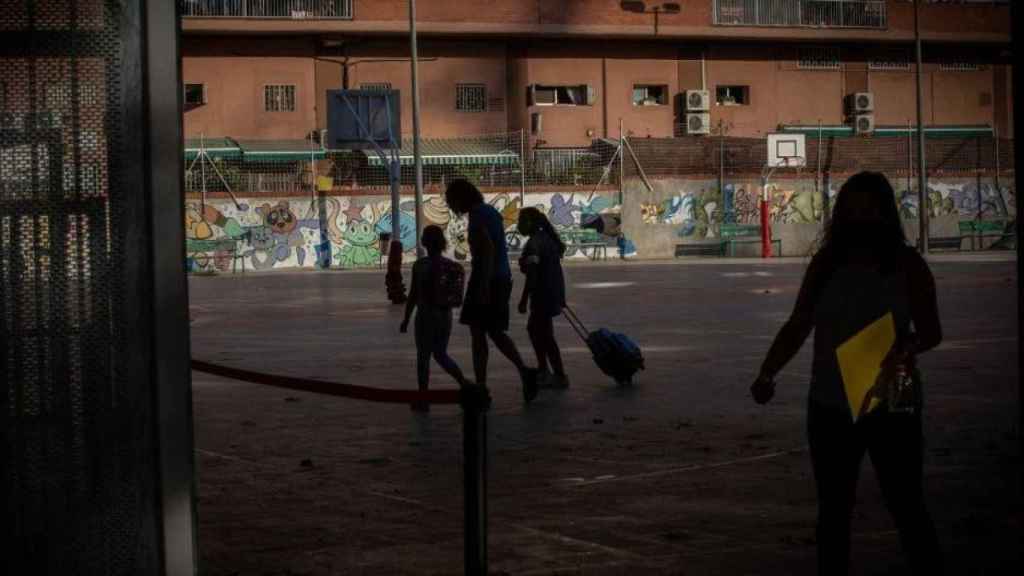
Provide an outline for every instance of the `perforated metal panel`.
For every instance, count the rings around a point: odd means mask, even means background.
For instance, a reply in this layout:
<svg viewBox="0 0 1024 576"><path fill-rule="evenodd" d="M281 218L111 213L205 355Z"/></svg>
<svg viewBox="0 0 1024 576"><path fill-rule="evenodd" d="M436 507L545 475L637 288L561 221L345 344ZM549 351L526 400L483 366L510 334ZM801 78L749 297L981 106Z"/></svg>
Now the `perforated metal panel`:
<svg viewBox="0 0 1024 576"><path fill-rule="evenodd" d="M9 533L3 560L9 574L152 574L159 565L152 379L145 369L146 318L140 279L146 261L139 261L141 191L130 168L142 157L129 127L141 124L141 86L127 55L141 46L138 1L68 0L16 0L4 2L0 14L0 221L0 335L2 351L2 488L7 505L3 520Z"/></svg>

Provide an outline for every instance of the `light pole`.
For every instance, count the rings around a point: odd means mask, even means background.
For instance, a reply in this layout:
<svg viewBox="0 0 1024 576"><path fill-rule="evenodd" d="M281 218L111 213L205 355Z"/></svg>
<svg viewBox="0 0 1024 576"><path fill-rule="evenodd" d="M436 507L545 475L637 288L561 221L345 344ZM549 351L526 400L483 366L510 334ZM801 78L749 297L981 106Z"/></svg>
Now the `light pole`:
<svg viewBox="0 0 1024 576"><path fill-rule="evenodd" d="M409 0L409 15L411 59L412 108L413 112L413 148L415 179L415 215L416 237L416 252L418 257L422 255L421 239L423 223L422 212L423 181L422 160L420 146L420 99L418 81L418 53L416 23L416 0Z"/></svg>
<svg viewBox="0 0 1024 576"><path fill-rule="evenodd" d="M914 7L914 26L916 69L916 98L918 169L919 225L919 248L922 255L927 255L929 251L928 224L929 217L927 200L928 196L925 154L925 137L922 106L923 98L922 75L922 43L919 25L920 8L921 0L915 0Z"/></svg>

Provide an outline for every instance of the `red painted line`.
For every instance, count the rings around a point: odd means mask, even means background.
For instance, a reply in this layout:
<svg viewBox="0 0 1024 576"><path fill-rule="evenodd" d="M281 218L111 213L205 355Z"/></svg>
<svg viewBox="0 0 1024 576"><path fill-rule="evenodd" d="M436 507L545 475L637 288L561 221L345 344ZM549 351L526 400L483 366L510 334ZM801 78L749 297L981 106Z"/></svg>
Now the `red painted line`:
<svg viewBox="0 0 1024 576"><path fill-rule="evenodd" d="M460 404L460 391L451 389L422 391L410 390L385 389L275 375L224 366L193 359L191 363L192 370L226 378L275 387L340 397L383 403L408 404L415 402L426 402L432 404Z"/></svg>

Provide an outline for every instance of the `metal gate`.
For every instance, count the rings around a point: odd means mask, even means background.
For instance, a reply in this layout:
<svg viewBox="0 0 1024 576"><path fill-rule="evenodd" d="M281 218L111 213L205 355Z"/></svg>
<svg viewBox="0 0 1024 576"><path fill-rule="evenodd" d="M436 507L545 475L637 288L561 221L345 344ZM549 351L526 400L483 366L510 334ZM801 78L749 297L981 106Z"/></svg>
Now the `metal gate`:
<svg viewBox="0 0 1024 576"><path fill-rule="evenodd" d="M6 573L63 574L156 574L163 571L157 380L154 375L151 228L146 170L146 119L141 2L124 0L19 0L5 3L0 14L0 204L0 366L4 391L0 397L2 490L6 503Z"/></svg>

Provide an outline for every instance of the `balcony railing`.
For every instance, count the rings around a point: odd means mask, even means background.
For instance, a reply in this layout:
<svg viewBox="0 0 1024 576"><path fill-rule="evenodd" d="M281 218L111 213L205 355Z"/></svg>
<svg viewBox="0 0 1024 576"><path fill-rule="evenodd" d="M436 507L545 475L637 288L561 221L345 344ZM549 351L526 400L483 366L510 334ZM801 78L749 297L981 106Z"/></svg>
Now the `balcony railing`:
<svg viewBox="0 0 1024 576"><path fill-rule="evenodd" d="M353 19L353 0L179 0L182 7L182 16L187 17L212 18L259 18L282 19Z"/></svg>
<svg viewBox="0 0 1024 576"><path fill-rule="evenodd" d="M714 24L725 26L805 27L826 28L856 28L885 29L887 25L887 9L885 0L715 0Z"/></svg>

